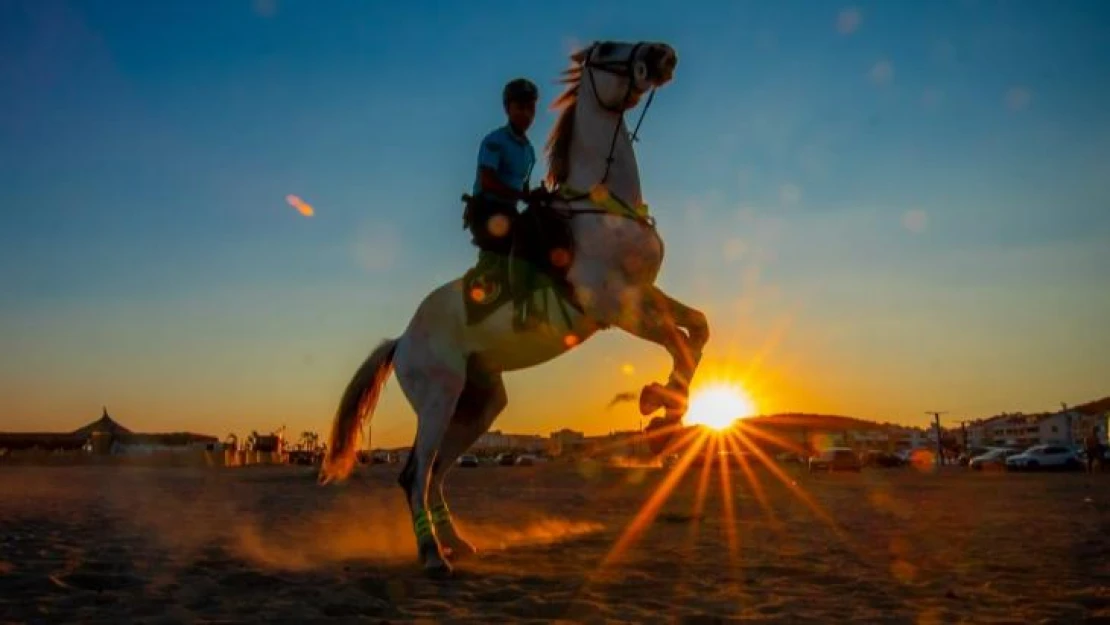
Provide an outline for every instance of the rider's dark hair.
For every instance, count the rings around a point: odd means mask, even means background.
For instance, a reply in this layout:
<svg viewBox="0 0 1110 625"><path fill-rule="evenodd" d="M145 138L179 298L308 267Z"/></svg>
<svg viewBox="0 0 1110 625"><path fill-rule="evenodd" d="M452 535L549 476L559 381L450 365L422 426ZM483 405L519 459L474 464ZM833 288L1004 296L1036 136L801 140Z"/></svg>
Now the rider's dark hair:
<svg viewBox="0 0 1110 625"><path fill-rule="evenodd" d="M505 85L503 89L503 106L507 108L510 102L535 102L538 98L538 88L533 82L525 78L516 78Z"/></svg>

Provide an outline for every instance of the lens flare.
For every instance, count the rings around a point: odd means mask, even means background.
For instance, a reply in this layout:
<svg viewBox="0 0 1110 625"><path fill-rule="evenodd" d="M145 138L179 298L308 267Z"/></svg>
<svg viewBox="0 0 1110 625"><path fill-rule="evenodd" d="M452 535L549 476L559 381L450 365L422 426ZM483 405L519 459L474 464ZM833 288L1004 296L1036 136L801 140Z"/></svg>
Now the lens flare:
<svg viewBox="0 0 1110 625"><path fill-rule="evenodd" d="M296 195L291 194L286 196L287 203L294 208L304 216L311 217L314 215L314 208Z"/></svg>

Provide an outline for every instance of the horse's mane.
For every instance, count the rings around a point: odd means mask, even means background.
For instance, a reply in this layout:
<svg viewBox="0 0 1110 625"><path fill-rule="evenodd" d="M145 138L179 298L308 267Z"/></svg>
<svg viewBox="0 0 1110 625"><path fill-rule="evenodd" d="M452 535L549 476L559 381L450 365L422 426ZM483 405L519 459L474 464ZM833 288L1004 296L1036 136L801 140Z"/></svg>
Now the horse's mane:
<svg viewBox="0 0 1110 625"><path fill-rule="evenodd" d="M573 135L580 84L585 56L584 51L571 55L572 65L563 72L559 83L567 85L565 90L557 97L551 106L551 110L561 110L558 118L548 137L545 147L548 164L548 171L545 179L549 188L554 188L564 183L569 175L569 166L570 148Z"/></svg>

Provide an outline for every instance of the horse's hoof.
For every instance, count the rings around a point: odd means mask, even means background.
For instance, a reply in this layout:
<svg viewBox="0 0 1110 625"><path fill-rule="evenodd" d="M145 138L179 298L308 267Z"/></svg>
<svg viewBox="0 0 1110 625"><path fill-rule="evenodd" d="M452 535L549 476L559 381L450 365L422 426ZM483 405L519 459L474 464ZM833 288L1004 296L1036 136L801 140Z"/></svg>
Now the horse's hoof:
<svg viewBox="0 0 1110 625"><path fill-rule="evenodd" d="M653 383L642 388L639 403L639 407L642 415L647 416L664 407L668 417L681 418L686 413L688 401L687 393L682 389L662 385L658 383Z"/></svg>
<svg viewBox="0 0 1110 625"><path fill-rule="evenodd" d="M441 561L434 563L427 563L424 567L424 575L430 578L439 580L446 579L452 577L453 569L446 561Z"/></svg>
<svg viewBox="0 0 1110 625"><path fill-rule="evenodd" d="M642 415L646 416L652 414L664 405L664 387L656 382L643 387L639 399L639 409Z"/></svg>

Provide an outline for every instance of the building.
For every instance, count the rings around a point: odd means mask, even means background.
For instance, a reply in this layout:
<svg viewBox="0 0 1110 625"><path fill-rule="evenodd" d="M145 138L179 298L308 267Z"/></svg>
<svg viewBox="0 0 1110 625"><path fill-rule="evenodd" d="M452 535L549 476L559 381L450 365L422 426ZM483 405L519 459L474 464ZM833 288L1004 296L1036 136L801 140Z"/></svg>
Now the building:
<svg viewBox="0 0 1110 625"><path fill-rule="evenodd" d="M621 457L625 458L642 457L648 457L652 455L647 443L646 437L640 430L629 430L627 431L615 431L605 435L590 437L586 438L587 448L587 453L592 456L603 457Z"/></svg>
<svg viewBox="0 0 1110 625"><path fill-rule="evenodd" d="M587 441L584 433L565 428L556 432L552 432L549 437L547 450L550 455L555 457L585 453L587 446Z"/></svg>
<svg viewBox="0 0 1110 625"><path fill-rule="evenodd" d="M565 429L549 434L547 450L549 454L554 457L580 456L593 457L648 457L652 455L644 433L638 430L616 431L604 435L588 436L581 432Z"/></svg>
<svg viewBox="0 0 1110 625"><path fill-rule="evenodd" d="M1080 409L1063 410L1059 412L1027 415L1020 413L999 415L966 423L964 427L968 446L973 447L1005 446L1024 447L1040 444L1059 444L1082 445L1085 438L1091 431L1097 429L1099 438L1103 444L1107 444L1107 433L1110 416L1100 410L1086 410Z"/></svg>
<svg viewBox="0 0 1110 625"><path fill-rule="evenodd" d="M116 422L104 407L100 418L72 432L62 433L0 433L0 448L12 451L69 452L88 452L99 455L147 454L158 452L171 452L201 450L217 450L219 443L216 437L186 432L162 433L136 433Z"/></svg>
<svg viewBox="0 0 1110 625"><path fill-rule="evenodd" d="M524 453L543 453L548 447L548 441L541 436L526 434L506 434L497 429L482 434L469 450L474 453L492 454L505 452Z"/></svg>
<svg viewBox="0 0 1110 625"><path fill-rule="evenodd" d="M1041 434L1036 415L1027 415L1020 413L1003 414L966 423L963 428L968 447L1013 446L1028 446L1039 442Z"/></svg>
<svg viewBox="0 0 1110 625"><path fill-rule="evenodd" d="M222 445L216 437L186 432L161 434L130 434L122 436L115 440L110 449L111 455L146 455L162 453L184 453L200 451L222 451Z"/></svg>
<svg viewBox="0 0 1110 625"><path fill-rule="evenodd" d="M1089 434L1094 431L1103 445L1110 444L1110 400L1104 400L1075 408L1068 411L1074 444L1082 445Z"/></svg>

